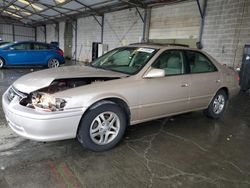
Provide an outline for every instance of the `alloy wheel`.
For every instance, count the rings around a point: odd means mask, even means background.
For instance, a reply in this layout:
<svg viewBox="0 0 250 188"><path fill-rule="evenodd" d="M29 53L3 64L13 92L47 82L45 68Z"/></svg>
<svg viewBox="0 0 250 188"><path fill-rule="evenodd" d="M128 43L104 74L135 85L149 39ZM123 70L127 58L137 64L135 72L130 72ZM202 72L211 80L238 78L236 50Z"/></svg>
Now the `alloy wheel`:
<svg viewBox="0 0 250 188"><path fill-rule="evenodd" d="M225 97L223 95L219 95L214 99L213 106L213 110L215 114L218 114L222 112L224 108L225 104Z"/></svg>
<svg viewBox="0 0 250 188"><path fill-rule="evenodd" d="M0 68L3 68L4 64L3 58L2 60L0 57Z"/></svg>
<svg viewBox="0 0 250 188"><path fill-rule="evenodd" d="M50 60L49 63L49 68L54 68L59 67L60 64L58 60L54 58Z"/></svg>
<svg viewBox="0 0 250 188"><path fill-rule="evenodd" d="M118 116L113 112L104 112L96 116L96 117L92 122L90 128L90 137L94 143L100 145L104 145L109 143L113 141L117 136L119 132L120 128L120 120Z"/></svg>

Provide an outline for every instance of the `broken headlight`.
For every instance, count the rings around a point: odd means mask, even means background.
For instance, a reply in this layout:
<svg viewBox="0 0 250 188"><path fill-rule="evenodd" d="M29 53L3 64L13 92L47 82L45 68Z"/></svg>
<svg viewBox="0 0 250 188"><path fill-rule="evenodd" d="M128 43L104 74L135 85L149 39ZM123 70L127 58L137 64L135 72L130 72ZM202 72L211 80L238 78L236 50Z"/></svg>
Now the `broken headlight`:
<svg viewBox="0 0 250 188"><path fill-rule="evenodd" d="M58 111L62 111L65 106L66 102L65 100L60 98L56 98L53 96L46 93L43 93L39 92L37 93L33 93L32 96L31 100L32 104L33 107L38 110L47 112Z"/></svg>

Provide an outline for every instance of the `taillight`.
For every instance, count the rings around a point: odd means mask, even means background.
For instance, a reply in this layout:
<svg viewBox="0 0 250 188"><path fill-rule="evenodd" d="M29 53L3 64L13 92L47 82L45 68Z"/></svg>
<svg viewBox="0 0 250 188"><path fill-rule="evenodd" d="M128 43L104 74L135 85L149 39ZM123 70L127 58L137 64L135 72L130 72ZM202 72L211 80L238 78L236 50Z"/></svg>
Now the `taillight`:
<svg viewBox="0 0 250 188"><path fill-rule="evenodd" d="M240 80L240 76L238 74L236 78L239 82Z"/></svg>
<svg viewBox="0 0 250 188"><path fill-rule="evenodd" d="M57 49L56 52L62 56L64 55L64 53L61 49Z"/></svg>

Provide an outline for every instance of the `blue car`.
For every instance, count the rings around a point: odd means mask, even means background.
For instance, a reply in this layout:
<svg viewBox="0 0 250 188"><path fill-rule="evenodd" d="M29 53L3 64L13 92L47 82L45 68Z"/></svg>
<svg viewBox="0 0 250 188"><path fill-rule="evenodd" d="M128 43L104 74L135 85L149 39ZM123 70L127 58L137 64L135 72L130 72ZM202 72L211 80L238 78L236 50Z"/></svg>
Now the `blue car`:
<svg viewBox="0 0 250 188"><path fill-rule="evenodd" d="M0 45L0 69L6 66L35 66L33 65L47 66L50 68L58 67L65 62L64 57L63 58L64 53L61 49L53 45L47 44L48 43L35 42L27 41L25 42L16 42Z"/></svg>

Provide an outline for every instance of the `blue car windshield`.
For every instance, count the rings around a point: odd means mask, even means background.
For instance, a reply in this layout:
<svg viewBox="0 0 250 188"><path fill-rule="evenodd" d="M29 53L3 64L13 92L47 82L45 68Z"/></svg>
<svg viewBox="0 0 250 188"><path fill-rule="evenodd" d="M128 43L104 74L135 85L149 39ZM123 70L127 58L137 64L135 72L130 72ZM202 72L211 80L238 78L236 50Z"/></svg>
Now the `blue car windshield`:
<svg viewBox="0 0 250 188"><path fill-rule="evenodd" d="M150 59L157 51L157 50L153 48L135 47L121 47L123 48L118 48L111 51L105 54L91 63L91 66L94 67L123 73L132 75L135 74L141 70Z"/></svg>

